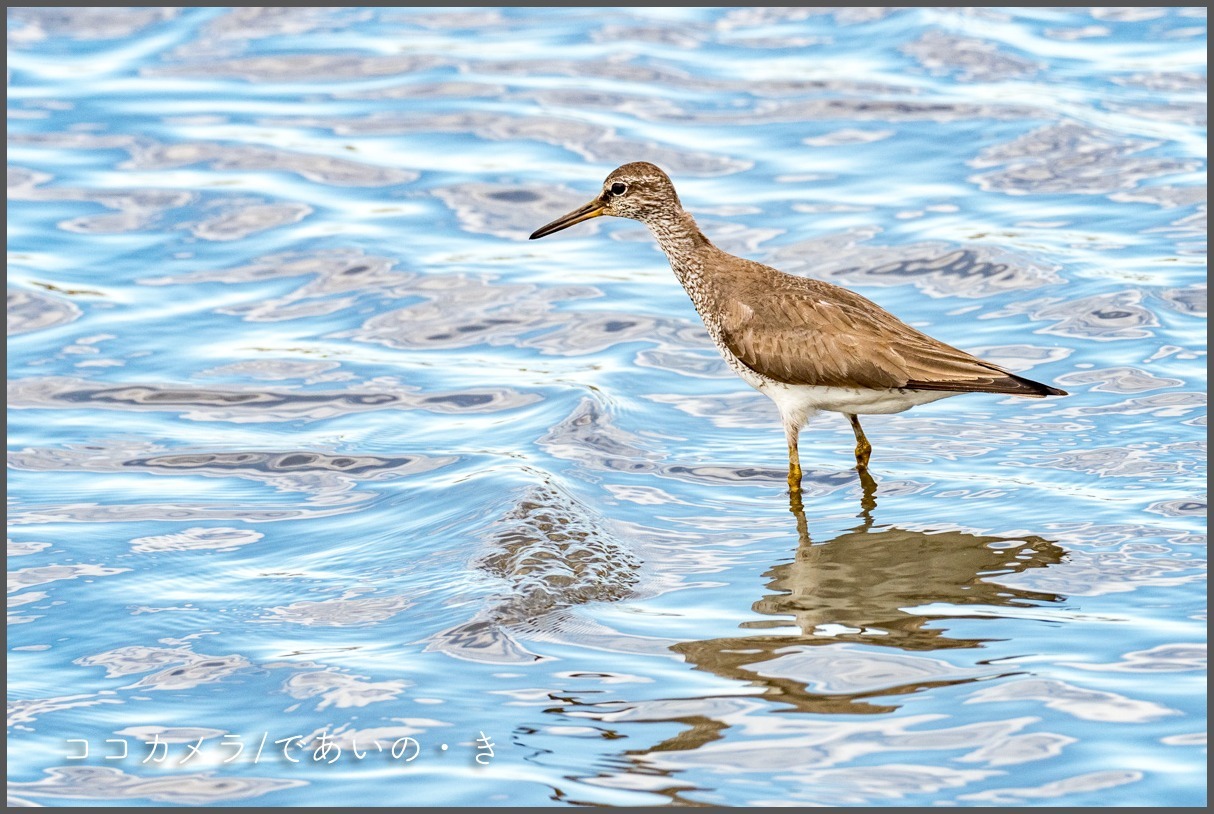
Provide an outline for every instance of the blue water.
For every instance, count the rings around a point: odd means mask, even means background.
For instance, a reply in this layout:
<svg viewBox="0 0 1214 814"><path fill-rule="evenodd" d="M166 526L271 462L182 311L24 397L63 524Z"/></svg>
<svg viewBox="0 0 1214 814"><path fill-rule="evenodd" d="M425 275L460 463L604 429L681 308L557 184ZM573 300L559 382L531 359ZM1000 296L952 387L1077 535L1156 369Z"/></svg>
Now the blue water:
<svg viewBox="0 0 1214 814"><path fill-rule="evenodd" d="M56 9L9 10L8 376L9 505L8 766L10 805L711 804L1174 806L1205 803L1206 18L1204 10ZM528 233L590 198L613 167L637 159L664 166L705 232L725 250L858 290L920 329L1072 394L1042 401L971 395L864 422L874 447L875 507L856 481L847 421L823 413L802 434L806 515L790 514L776 409L726 368L650 236L635 222L600 219L533 243Z"/></svg>

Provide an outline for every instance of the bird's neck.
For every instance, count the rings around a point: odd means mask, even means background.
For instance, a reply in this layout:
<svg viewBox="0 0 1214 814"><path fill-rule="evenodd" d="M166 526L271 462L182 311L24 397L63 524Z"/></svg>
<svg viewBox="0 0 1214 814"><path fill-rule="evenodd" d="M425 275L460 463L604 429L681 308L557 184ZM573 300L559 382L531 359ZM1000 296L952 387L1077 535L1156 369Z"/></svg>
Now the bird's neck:
<svg viewBox="0 0 1214 814"><path fill-rule="evenodd" d="M702 285L705 268L703 256L714 247L700 230L691 214L678 207L649 217L644 221L655 237L660 247L667 257L675 274L694 299Z"/></svg>

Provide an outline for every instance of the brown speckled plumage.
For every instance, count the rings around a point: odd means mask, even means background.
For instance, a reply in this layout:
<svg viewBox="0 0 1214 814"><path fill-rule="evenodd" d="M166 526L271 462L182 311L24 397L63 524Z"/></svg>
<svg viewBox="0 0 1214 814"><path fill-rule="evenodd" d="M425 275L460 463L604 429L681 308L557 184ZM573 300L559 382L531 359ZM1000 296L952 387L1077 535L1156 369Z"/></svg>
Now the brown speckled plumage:
<svg viewBox="0 0 1214 814"><path fill-rule="evenodd" d="M861 414L898 412L915 405L966 392L983 392L1039 398L1066 392L1020 376L924 334L857 293L823 281L794 276L720 250L705 237L682 205L671 181L661 169L644 161L616 168L605 180L602 193L587 205L537 230L531 237L540 238L591 217L612 215L640 220L650 228L726 361L743 379L773 399L781 411L789 441L791 490L799 492L800 472L796 441L801 424L816 410L840 411L849 417L857 438L857 464L862 473L866 470L870 448L856 417Z"/></svg>

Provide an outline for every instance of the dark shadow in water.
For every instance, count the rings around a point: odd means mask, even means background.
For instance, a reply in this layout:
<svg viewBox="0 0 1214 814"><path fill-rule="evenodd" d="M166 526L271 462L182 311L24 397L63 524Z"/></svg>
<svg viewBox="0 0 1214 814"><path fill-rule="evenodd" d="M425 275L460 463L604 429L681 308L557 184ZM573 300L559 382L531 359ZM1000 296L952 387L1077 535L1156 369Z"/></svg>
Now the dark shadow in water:
<svg viewBox="0 0 1214 814"><path fill-rule="evenodd" d="M616 537L601 516L548 479L532 488L498 521L484 551L475 559L475 567L500 580L501 590L487 602L475 618L431 636L427 649L467 660L494 663L508 663L541 660L541 656L526 649L514 638L543 639L578 630L583 634L597 632L595 624L571 616L567 611L589 602L613 602L632 596L641 563L626 542Z"/></svg>

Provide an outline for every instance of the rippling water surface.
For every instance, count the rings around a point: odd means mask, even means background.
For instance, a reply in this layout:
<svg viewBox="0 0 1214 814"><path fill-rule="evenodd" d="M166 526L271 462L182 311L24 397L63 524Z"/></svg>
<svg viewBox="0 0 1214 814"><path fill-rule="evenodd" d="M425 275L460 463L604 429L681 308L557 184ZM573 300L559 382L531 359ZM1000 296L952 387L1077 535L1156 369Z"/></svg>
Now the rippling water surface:
<svg viewBox="0 0 1214 814"><path fill-rule="evenodd" d="M1030 10L90 9L10 9L8 22L9 796L20 804L526 804L1201 805L1205 800L1206 17L1201 9ZM872 505L855 478L847 422L824 413L802 435L806 517L789 513L776 409L726 369L651 237L635 222L598 220L532 244L529 232L591 197L610 168L635 159L663 165L707 234L726 250L854 288L931 334L1073 393L1044 401L972 395L866 421L879 488Z"/></svg>

